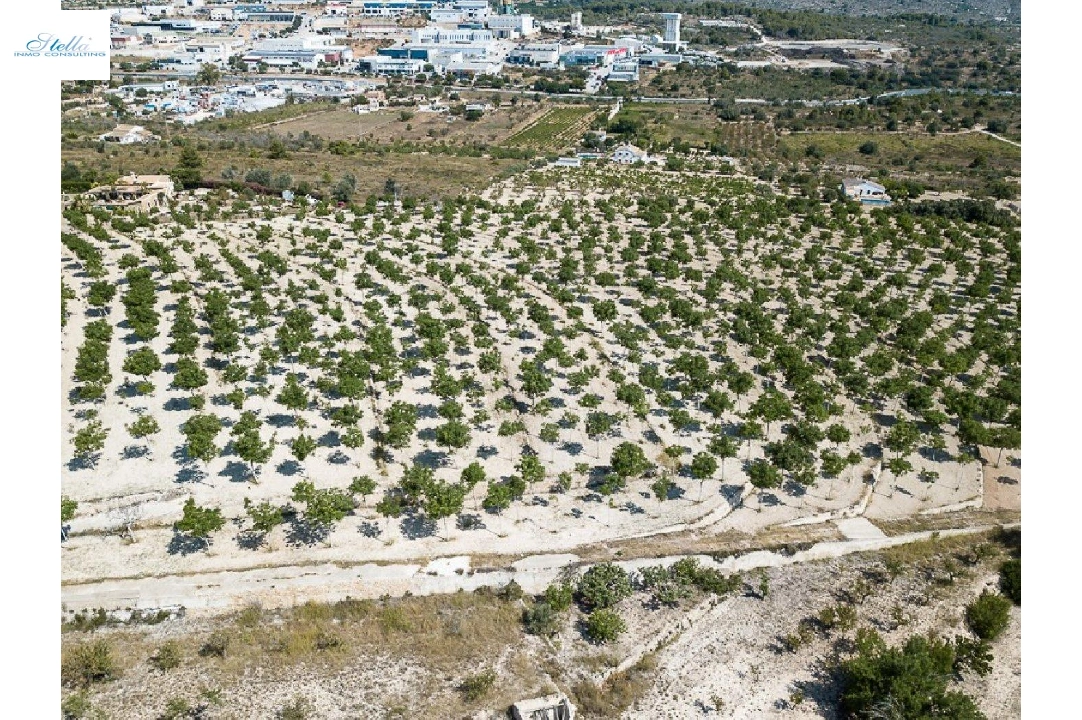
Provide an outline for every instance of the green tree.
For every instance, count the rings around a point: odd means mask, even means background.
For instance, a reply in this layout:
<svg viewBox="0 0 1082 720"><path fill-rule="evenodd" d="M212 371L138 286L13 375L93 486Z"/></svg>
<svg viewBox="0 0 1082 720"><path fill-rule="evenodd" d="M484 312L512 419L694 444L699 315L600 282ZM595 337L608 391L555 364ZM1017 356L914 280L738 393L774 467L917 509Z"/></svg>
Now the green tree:
<svg viewBox="0 0 1082 720"><path fill-rule="evenodd" d="M176 361L176 369L172 385L176 388L184 390L193 391L206 385L208 381L208 377L206 371L193 359L189 357L183 356Z"/></svg>
<svg viewBox="0 0 1082 720"><path fill-rule="evenodd" d="M217 84L221 78L221 72L217 66L211 63L204 63L196 75L195 82L200 85L213 86Z"/></svg>
<svg viewBox="0 0 1082 720"><path fill-rule="evenodd" d="M356 477L352 480L349 486L349 491L356 495L360 495L365 501L367 496L373 493L377 486L376 481L369 476L365 475Z"/></svg>
<svg viewBox="0 0 1082 720"><path fill-rule="evenodd" d="M103 450L109 431L103 427L102 422L95 416L91 416L87 424L78 430L72 438L71 442L74 447L75 458L82 462L88 464L93 464L95 456Z"/></svg>
<svg viewBox="0 0 1082 720"><path fill-rule="evenodd" d="M542 481L546 474L545 467L536 455L528 454L524 454L520 459L516 466L517 471L525 482L529 485Z"/></svg>
<svg viewBox="0 0 1082 720"><path fill-rule="evenodd" d="M609 463L613 471L624 480L640 476L651 467L641 447L637 444L629 442L623 442L614 449Z"/></svg>
<svg viewBox="0 0 1082 720"><path fill-rule="evenodd" d="M174 180L183 188L193 188L202 180L202 168L204 164L203 159L192 144L186 143L181 152L177 165L173 170L171 174Z"/></svg>
<svg viewBox="0 0 1082 720"><path fill-rule="evenodd" d="M1004 561L1000 569L1000 588L1004 595L1017 605L1021 604L1021 558Z"/></svg>
<svg viewBox="0 0 1082 720"><path fill-rule="evenodd" d="M125 427L133 438L139 439L156 434L160 431L160 426L156 419L152 416L148 414L143 414L130 424Z"/></svg>
<svg viewBox="0 0 1082 720"><path fill-rule="evenodd" d="M307 392L301 387L295 374L291 373L287 375L286 382L283 388L276 397L276 401L295 413L298 413L308 407L309 399Z"/></svg>
<svg viewBox="0 0 1082 720"><path fill-rule="evenodd" d="M609 608L632 594L632 588L630 577L624 569L612 563L605 562L594 566L587 570L579 580L576 593L580 601L588 608Z"/></svg>
<svg viewBox="0 0 1082 720"><path fill-rule="evenodd" d="M188 456L206 463L210 462L218 456L219 448L213 443L222 426L219 418L211 413L202 415L194 415L183 424L181 429L187 440L186 451Z"/></svg>
<svg viewBox="0 0 1082 720"><path fill-rule="evenodd" d="M252 477L257 478L259 474L258 467L270 460L274 450L276 435L265 442L261 440L260 434L257 428L246 430L239 434L234 441L234 448L238 456L248 464Z"/></svg>
<svg viewBox="0 0 1082 720"><path fill-rule="evenodd" d="M436 442L441 446L446 447L449 451L465 447L471 442L471 434L468 426L460 421L452 420L436 428L435 435Z"/></svg>
<svg viewBox="0 0 1082 720"><path fill-rule="evenodd" d="M967 625L980 639L990 641L999 636L1006 628L1009 623L1011 602L1001 595L985 590L979 597L967 606L965 614Z"/></svg>
<svg viewBox="0 0 1082 720"><path fill-rule="evenodd" d="M841 709L850 717L913 718L948 717L957 720L983 720L984 716L969 697L960 692L948 690L948 683L957 672L955 648L950 642L918 635L911 637L900 647L888 648L878 634L862 630L858 632L856 654L841 664Z"/></svg>
<svg viewBox="0 0 1082 720"><path fill-rule="evenodd" d="M318 446L318 442L310 436L302 433L292 440L290 446L291 451L297 461L302 462L316 450Z"/></svg>
<svg viewBox="0 0 1082 720"><path fill-rule="evenodd" d="M520 365L520 370L523 380L523 391L530 397L532 401L544 394L552 387L553 381L541 363L524 360Z"/></svg>
<svg viewBox="0 0 1082 720"><path fill-rule="evenodd" d="M196 505L194 499L189 497L184 506L182 518L176 522L174 526L177 531L184 533L203 542L205 547L209 548L209 539L210 534L219 530L224 526L226 521L219 508L206 508Z"/></svg>
<svg viewBox="0 0 1082 720"><path fill-rule="evenodd" d="M246 513L252 522L252 528L257 532L263 534L269 533L275 526L285 523L282 508L268 501L263 501L258 504L252 504L249 499L245 497L244 502Z"/></svg>
<svg viewBox="0 0 1082 720"><path fill-rule="evenodd" d="M448 483L441 481L434 481L428 483L425 489L425 499L423 507L426 515L434 521L444 520L444 531L447 535L446 519L461 512L466 492L465 487L459 484Z"/></svg>
<svg viewBox="0 0 1082 720"><path fill-rule="evenodd" d="M78 502L66 496L62 496L61 501L61 524L62 540L67 540L67 531L66 524L70 522L74 517L78 506Z"/></svg>
<svg viewBox="0 0 1082 720"><path fill-rule="evenodd" d="M626 624L618 613L610 609L596 609L590 613L585 622L586 632L590 639L597 643L605 643L614 641L626 631Z"/></svg>
<svg viewBox="0 0 1082 720"><path fill-rule="evenodd" d="M714 456L707 452L699 452L694 456L690 465L690 471L693 478L697 479L700 483L700 491L699 500L701 501L704 482L713 476L717 469L718 463Z"/></svg>
<svg viewBox="0 0 1082 720"><path fill-rule="evenodd" d="M486 510L499 514L510 506L512 499L512 491L506 484L489 482L487 493L482 502L482 507Z"/></svg>
<svg viewBox="0 0 1082 720"><path fill-rule="evenodd" d="M738 445L729 435L718 434L713 437L710 442L709 447L710 452L720 459L720 465L722 472L721 481L725 483L725 469L724 460L737 457Z"/></svg>

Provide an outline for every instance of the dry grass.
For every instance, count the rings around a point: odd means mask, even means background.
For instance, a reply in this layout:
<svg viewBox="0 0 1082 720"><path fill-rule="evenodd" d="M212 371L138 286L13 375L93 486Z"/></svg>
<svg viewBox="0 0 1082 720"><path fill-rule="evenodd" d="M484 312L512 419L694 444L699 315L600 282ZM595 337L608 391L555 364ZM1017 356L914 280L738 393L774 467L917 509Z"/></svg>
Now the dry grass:
<svg viewBox="0 0 1082 720"><path fill-rule="evenodd" d="M651 653L646 655L637 663L626 671L614 673L601 684L585 680L573 686L570 694L580 714L585 718L613 718L618 717L646 692L652 686L657 663L655 654Z"/></svg>
<svg viewBox="0 0 1082 720"><path fill-rule="evenodd" d="M203 151L203 178L221 180L223 170L232 167L238 169L242 177L249 169L263 168L275 175L290 174L295 182L306 181L325 192L344 175L351 172L357 180L356 201L362 201L369 194L382 194L387 178L395 179L402 193L423 198L453 196L466 192L480 192L495 179L514 173L526 167L524 161L445 155L359 153L348 156L335 155L327 152L293 152L285 159L268 159L258 152L218 149ZM149 151L121 149L103 155L89 148L66 148L62 150L63 160L91 166L104 173L166 174L177 165L180 147L162 146Z"/></svg>
<svg viewBox="0 0 1082 720"><path fill-rule="evenodd" d="M299 135L305 131L329 141L361 139L383 143L398 141L427 142L433 141L467 145L478 143L492 144L501 142L518 126L538 114L537 106L523 104L516 107L503 107L486 112L480 120L469 121L443 113L416 112L413 108L391 108L361 115L344 108L325 113L306 116L274 126L274 133ZM405 111L407 119L402 119Z"/></svg>
<svg viewBox="0 0 1082 720"><path fill-rule="evenodd" d="M919 516L893 520L876 520L875 524L888 536L893 536L916 532L986 525L1008 524L1020 521L1021 517L1017 511L1001 511L967 510L961 512Z"/></svg>

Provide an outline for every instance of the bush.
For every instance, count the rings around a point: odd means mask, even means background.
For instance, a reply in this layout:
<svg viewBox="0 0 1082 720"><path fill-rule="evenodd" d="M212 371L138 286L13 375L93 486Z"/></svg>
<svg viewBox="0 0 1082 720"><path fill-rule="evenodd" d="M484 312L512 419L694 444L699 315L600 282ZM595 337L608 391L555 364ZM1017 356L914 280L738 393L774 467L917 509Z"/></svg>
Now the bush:
<svg viewBox="0 0 1082 720"><path fill-rule="evenodd" d="M156 655L151 658L151 664L156 668L162 671L165 671L177 668L181 663L183 656L179 644L175 641L170 640L162 644Z"/></svg>
<svg viewBox="0 0 1082 720"><path fill-rule="evenodd" d="M61 679L63 684L70 687L85 687L95 683L110 681L118 678L121 674L113 656L112 649L108 641L104 639L77 645L63 655L61 669Z"/></svg>
<svg viewBox="0 0 1082 720"><path fill-rule="evenodd" d="M1010 601L1001 595L984 591L981 596L967 606L965 615L967 624L977 637L990 641L999 636L1009 623L1009 617Z"/></svg>
<svg viewBox="0 0 1082 720"><path fill-rule="evenodd" d="M609 608L632 594L632 587L629 575L625 570L611 563L603 563L590 568L579 581L577 591L579 599L587 608Z"/></svg>
<svg viewBox="0 0 1082 720"><path fill-rule="evenodd" d="M81 693L72 694L63 701L61 707L63 720L78 720L88 716L92 708L90 701L86 694L81 692Z"/></svg>
<svg viewBox="0 0 1082 720"><path fill-rule="evenodd" d="M554 583L547 588L544 593L544 602L557 612L563 612L570 608L574 595L574 587L570 582L565 581L557 583Z"/></svg>
<svg viewBox="0 0 1082 720"><path fill-rule="evenodd" d="M859 146L859 153L866 155L872 155L876 153L878 149L877 143L873 141L867 141Z"/></svg>
<svg viewBox="0 0 1082 720"><path fill-rule="evenodd" d="M169 700L162 714L159 716L160 720L179 720L192 714L192 708L189 702L183 698L176 697Z"/></svg>
<svg viewBox="0 0 1082 720"><path fill-rule="evenodd" d="M214 657L225 658L229 643L229 637L225 634L221 632L213 632L210 636L200 650L200 654L206 657Z"/></svg>
<svg viewBox="0 0 1082 720"><path fill-rule="evenodd" d="M472 702L478 700L486 695L493 687L497 678L496 672L490 668L480 673L465 678L458 688L466 700Z"/></svg>
<svg viewBox="0 0 1082 720"><path fill-rule="evenodd" d="M507 601L516 601L522 599L524 595L524 592L521 587L516 581L512 579L504 586L497 591L497 596L501 599Z"/></svg>
<svg viewBox="0 0 1082 720"><path fill-rule="evenodd" d="M870 717L875 716L907 718L944 717L980 720L984 718L970 697L960 692L948 690L948 683L958 670L954 644L939 639L913 635L900 647L888 648L878 633L858 631L856 643L857 653L840 665L841 687L841 708L846 717ZM887 709L889 714L872 715Z"/></svg>
<svg viewBox="0 0 1082 720"><path fill-rule="evenodd" d="M538 602L523 611L523 622L525 630L528 634L543 636L551 636L557 634L560 629L560 615L553 607L546 602Z"/></svg>
<svg viewBox="0 0 1082 720"><path fill-rule="evenodd" d="M1003 563L1000 569L1000 586L1001 592L1015 604L1020 606L1021 600L1021 559L1012 559Z"/></svg>
<svg viewBox="0 0 1082 720"><path fill-rule="evenodd" d="M585 624L587 634L591 640L600 643L615 641L626 629L626 625L620 615L613 610L603 609L597 609L588 616Z"/></svg>
<svg viewBox="0 0 1082 720"><path fill-rule="evenodd" d="M311 705L306 699L300 696L296 696L289 704L283 706L278 714L279 720L304 720L311 716Z"/></svg>

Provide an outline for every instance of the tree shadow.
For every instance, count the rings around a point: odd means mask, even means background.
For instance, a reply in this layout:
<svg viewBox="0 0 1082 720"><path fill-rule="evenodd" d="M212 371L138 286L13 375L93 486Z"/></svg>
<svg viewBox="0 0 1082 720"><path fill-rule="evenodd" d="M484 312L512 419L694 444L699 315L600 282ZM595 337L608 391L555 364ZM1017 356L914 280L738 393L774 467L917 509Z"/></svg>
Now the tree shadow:
<svg viewBox="0 0 1082 720"><path fill-rule="evenodd" d="M781 500L773 493L766 492L760 493L759 500L760 504L771 507L774 507L782 504Z"/></svg>
<svg viewBox="0 0 1082 720"><path fill-rule="evenodd" d="M330 533L332 526L309 522L299 515L295 515L288 524L286 539L287 544L295 547L304 546L312 546L324 542Z"/></svg>
<svg viewBox="0 0 1082 720"><path fill-rule="evenodd" d="M499 450L494 446L482 445L476 450L476 455L483 460L486 460L497 455Z"/></svg>
<svg viewBox="0 0 1082 720"><path fill-rule="evenodd" d="M287 415L278 413L267 416L267 423L277 429L284 427L288 427L294 425L294 417L291 415Z"/></svg>
<svg viewBox="0 0 1082 720"><path fill-rule="evenodd" d="M90 455L73 457L67 464L68 471L75 471L85 469L91 469L95 468L100 457L100 453L95 453Z"/></svg>
<svg viewBox="0 0 1082 720"><path fill-rule="evenodd" d="M666 495L666 500L675 500L682 499L686 494L684 489L677 485L673 484L668 487Z"/></svg>
<svg viewBox="0 0 1082 720"><path fill-rule="evenodd" d="M413 462L427 468L438 469L444 465L444 461L447 457L446 453L441 452L429 449L424 449L413 456Z"/></svg>
<svg viewBox="0 0 1082 720"><path fill-rule="evenodd" d="M193 463L182 465L178 470L175 477L175 482L180 483L197 482L201 482L208 476L203 470Z"/></svg>
<svg viewBox="0 0 1082 720"><path fill-rule="evenodd" d="M229 460L222 471L218 473L218 477L225 477L234 482L244 482L249 480L251 474L248 465L234 460Z"/></svg>
<svg viewBox="0 0 1082 720"><path fill-rule="evenodd" d="M239 548L247 550L255 550L261 547L264 543L266 539L266 533L253 530L243 530L236 537L236 541Z"/></svg>
<svg viewBox="0 0 1082 720"><path fill-rule="evenodd" d="M369 521L362 521L360 524L358 529L360 534L368 538L377 538L381 536L383 531L381 527L376 523Z"/></svg>
<svg viewBox="0 0 1082 720"><path fill-rule="evenodd" d="M122 450L121 457L124 459L134 459L148 456L150 452L149 446L144 445L128 445Z"/></svg>
<svg viewBox="0 0 1082 720"><path fill-rule="evenodd" d="M318 446L325 447L338 447L342 445L340 436L337 430L330 430L317 439Z"/></svg>
<svg viewBox="0 0 1082 720"><path fill-rule="evenodd" d="M631 501L627 501L620 509L624 511L628 512L633 515L644 514L646 513L645 509Z"/></svg>
<svg viewBox="0 0 1082 720"><path fill-rule="evenodd" d="M207 546L202 539L186 535L175 531L167 547L167 552L172 555L178 555L186 556L204 550Z"/></svg>
<svg viewBox="0 0 1082 720"><path fill-rule="evenodd" d="M792 479L786 481L783 487L784 492L793 497L800 498L804 497L808 491L807 487Z"/></svg>
<svg viewBox="0 0 1082 720"><path fill-rule="evenodd" d="M400 525L401 531L405 537L411 540L434 536L437 530L437 525L436 521L421 513L410 513L402 519Z"/></svg>
<svg viewBox="0 0 1082 720"><path fill-rule="evenodd" d="M582 453L584 449L582 443L575 441L565 441L559 445L561 449L573 457L575 457Z"/></svg>
<svg viewBox="0 0 1082 720"><path fill-rule="evenodd" d="M351 458L343 452L340 448L336 448L327 458L328 462L335 464L347 464Z"/></svg>
<svg viewBox="0 0 1082 720"><path fill-rule="evenodd" d="M276 467L276 471L283 475L292 476L299 474L303 469L301 465L294 459L288 459L283 461Z"/></svg>
<svg viewBox="0 0 1082 720"><path fill-rule="evenodd" d="M172 397L162 405L164 411L171 412L185 411L190 410L190 400L186 397Z"/></svg>
<svg viewBox="0 0 1082 720"><path fill-rule="evenodd" d="M460 530L473 530L486 529L486 526L481 516L475 513L463 513L458 515L456 522L456 528Z"/></svg>
<svg viewBox="0 0 1082 720"><path fill-rule="evenodd" d="M871 459L882 459L883 455L882 449L880 445L872 442L868 442L862 448L861 453L864 458Z"/></svg>
<svg viewBox="0 0 1082 720"><path fill-rule="evenodd" d="M435 428L422 428L417 433L417 438L423 441L430 442L435 441L436 437Z"/></svg>
<svg viewBox="0 0 1082 720"><path fill-rule="evenodd" d="M432 419L438 417L438 414L436 406L430 403L421 404L416 406L418 418Z"/></svg>

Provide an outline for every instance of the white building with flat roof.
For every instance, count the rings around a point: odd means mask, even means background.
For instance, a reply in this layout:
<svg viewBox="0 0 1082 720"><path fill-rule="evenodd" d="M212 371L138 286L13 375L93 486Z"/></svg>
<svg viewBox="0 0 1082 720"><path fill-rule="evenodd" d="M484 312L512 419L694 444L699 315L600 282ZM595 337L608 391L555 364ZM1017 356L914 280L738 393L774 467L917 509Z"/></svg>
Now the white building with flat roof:
<svg viewBox="0 0 1082 720"><path fill-rule="evenodd" d="M679 45L680 41L680 23L683 16L679 13L660 13L665 22L665 27L663 41L670 44Z"/></svg>
<svg viewBox="0 0 1082 720"><path fill-rule="evenodd" d="M530 37L540 32L540 28L535 24L534 19L531 15L496 15L488 17L486 25L496 36L502 39L513 39Z"/></svg>

